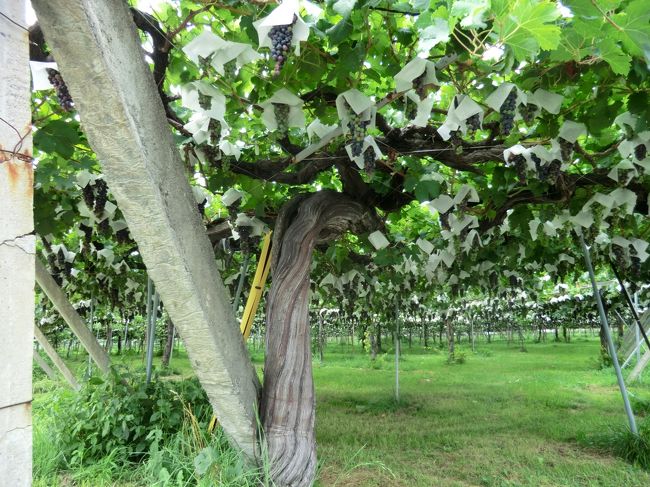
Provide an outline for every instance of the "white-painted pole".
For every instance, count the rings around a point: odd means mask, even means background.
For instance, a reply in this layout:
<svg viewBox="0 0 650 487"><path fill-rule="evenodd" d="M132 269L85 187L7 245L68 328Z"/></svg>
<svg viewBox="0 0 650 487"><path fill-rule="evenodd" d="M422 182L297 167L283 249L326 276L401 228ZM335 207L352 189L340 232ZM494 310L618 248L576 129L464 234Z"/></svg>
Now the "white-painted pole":
<svg viewBox="0 0 650 487"><path fill-rule="evenodd" d="M34 270L35 244L33 214L33 181L28 34L23 27L27 24L25 17L25 0L0 0L0 10L4 17L0 19L0 64L2 71L0 79L0 189L0 355L2 362L0 369L0 484L13 487L30 486L32 479L32 421L31 417L34 305Z"/></svg>
<svg viewBox="0 0 650 487"><path fill-rule="evenodd" d="M633 434L638 435L638 432L635 419L629 400L627 391L618 360L615 347L612 339L606 315L597 284L591 261L589 250L584 240L582 233L578 233L583 250L586 265L591 281L594 297L597 305L602 327L604 331L610 354L616 374L618 383L623 399L625 410L628 417L630 429Z"/></svg>

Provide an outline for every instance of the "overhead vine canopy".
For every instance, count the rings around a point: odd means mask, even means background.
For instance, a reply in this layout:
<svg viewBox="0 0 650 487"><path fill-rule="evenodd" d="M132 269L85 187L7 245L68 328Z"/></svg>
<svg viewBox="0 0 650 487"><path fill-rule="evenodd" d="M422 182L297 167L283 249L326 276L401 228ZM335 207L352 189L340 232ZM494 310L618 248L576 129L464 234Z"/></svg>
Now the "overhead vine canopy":
<svg viewBox="0 0 650 487"><path fill-rule="evenodd" d="M495 0L398 2L374 0L254 2L180 1L159 2L151 13L139 10L136 1L132 13L171 125L175 132L209 232L229 214L234 229L251 228L243 234L259 235L264 225L272 225L280 206L299 193L329 188L346 194L379 214L379 226L373 234L346 237L344 257L334 250L325 255L328 261L355 258L425 277L427 281L464 287L464 283L490 285L490 273L506 272L520 276L542 272L561 278L575 268L574 229L582 231L600 254L614 258L636 280L647 257L650 121L648 58L650 50L650 14L645 1L570 1L564 2ZM35 97L35 145L40 152L37 176L37 223L40 235L56 237L55 247L49 248L51 266L63 275L74 273L75 251L87 256L116 289L136 291L125 271L140 266L120 211L112 204L95 159L79 129L72 100L55 65L36 63L53 61L37 26L31 31ZM241 198L225 202L219 197L234 187Z"/></svg>

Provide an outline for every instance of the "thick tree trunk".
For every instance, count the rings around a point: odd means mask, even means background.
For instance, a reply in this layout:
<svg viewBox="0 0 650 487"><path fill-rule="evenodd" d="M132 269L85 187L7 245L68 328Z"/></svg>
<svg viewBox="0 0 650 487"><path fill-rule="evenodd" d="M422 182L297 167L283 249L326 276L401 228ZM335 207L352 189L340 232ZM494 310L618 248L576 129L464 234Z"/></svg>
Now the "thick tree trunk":
<svg viewBox="0 0 650 487"><path fill-rule="evenodd" d="M34 267L35 245L33 215L33 176L32 155L28 34L19 27L25 24L25 2L21 0L0 0L0 11L6 18L0 19L0 64L2 71L0 78L0 155L0 354L2 361L0 373L0 484L15 487L30 486L32 478L32 438L31 415L34 308ZM6 19L16 21L16 26Z"/></svg>
<svg viewBox="0 0 650 487"><path fill-rule="evenodd" d="M120 0L33 0L33 5L49 46L68 86L90 144L96 153L110 189L123 213L150 275L187 348L191 363L225 431L234 445L243 451L249 460L254 460L258 453L256 412L259 383L232 312L229 296L220 277L209 240L203 227L179 152L170 130L158 91L142 51L142 45L127 2Z"/></svg>
<svg viewBox="0 0 650 487"><path fill-rule="evenodd" d="M272 283L267 302L267 340L261 413L269 455L271 476L277 487L300 487L312 485L316 470L316 457L314 427L315 413L314 390L312 377L309 316L309 274L314 246L318 243L330 240L351 229L360 233L375 225L372 214L349 198L331 191L323 191L309 195L303 195L293 200L282 209L274 233Z"/></svg>
<svg viewBox="0 0 650 487"><path fill-rule="evenodd" d="M448 316L446 320L447 333L448 345L448 361L452 363L455 359L455 347L454 336L453 317Z"/></svg>

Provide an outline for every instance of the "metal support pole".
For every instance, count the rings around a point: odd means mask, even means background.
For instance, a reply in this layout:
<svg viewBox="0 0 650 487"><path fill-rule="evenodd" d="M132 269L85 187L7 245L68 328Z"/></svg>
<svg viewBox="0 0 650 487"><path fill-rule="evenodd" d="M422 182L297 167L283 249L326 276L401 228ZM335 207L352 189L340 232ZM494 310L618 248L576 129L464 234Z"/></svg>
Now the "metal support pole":
<svg viewBox="0 0 650 487"><path fill-rule="evenodd" d="M585 242L581 230L578 233L583 250L586 265L591 281L594 297L595 298L602 326L607 342L609 350L615 370L619 387L620 389L629 423L631 432L635 435L638 435L638 432L633 412L629 400L625 384L614 345L596 280L591 261L589 250Z"/></svg>
<svg viewBox="0 0 650 487"><path fill-rule="evenodd" d="M158 300L158 295L150 278L148 278L147 294L148 298L147 306L148 312L148 327L147 338L146 361L146 383L149 384L151 380L152 371L153 353L155 334L155 329L157 316Z"/></svg>
<svg viewBox="0 0 650 487"><path fill-rule="evenodd" d="M246 276L249 265L250 259L250 252L246 252L242 265L238 285L233 303L233 312L236 316L239 306L239 302L242 294L243 286Z"/></svg>
<svg viewBox="0 0 650 487"><path fill-rule="evenodd" d="M395 399L398 403L400 398L399 387L399 366L400 346L400 342L399 335L400 331L399 310L397 302L395 305L395 317L396 323L395 340Z"/></svg>
<svg viewBox="0 0 650 487"><path fill-rule="evenodd" d="M650 350L650 342L640 321L638 314L634 305L616 268L614 265L613 261L610 260L610 266L620 286L622 295L624 296L625 300L640 331L649 350Z"/></svg>
<svg viewBox="0 0 650 487"><path fill-rule="evenodd" d="M91 291L90 312L90 330L91 334L94 334L94 296ZM89 351L88 360L88 366L87 370L86 379L90 378L92 374L92 357Z"/></svg>
<svg viewBox="0 0 650 487"><path fill-rule="evenodd" d="M638 363L640 359L640 350L641 346L640 339L640 333L638 325L635 329L636 356L637 362ZM634 293L634 307L638 315L638 313L639 306L638 302L638 291Z"/></svg>

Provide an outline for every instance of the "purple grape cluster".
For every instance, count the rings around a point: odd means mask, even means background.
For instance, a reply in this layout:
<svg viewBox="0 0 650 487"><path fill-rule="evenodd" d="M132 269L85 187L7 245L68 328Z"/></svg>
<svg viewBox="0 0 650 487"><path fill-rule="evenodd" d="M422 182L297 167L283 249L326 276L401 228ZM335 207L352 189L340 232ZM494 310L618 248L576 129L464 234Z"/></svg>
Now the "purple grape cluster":
<svg viewBox="0 0 650 487"><path fill-rule="evenodd" d="M526 160L524 156L520 154L516 155L511 155L509 159L510 165L514 166L518 177L519 182L524 186L527 182L527 177L526 173L527 169L527 165Z"/></svg>
<svg viewBox="0 0 650 487"><path fill-rule="evenodd" d="M466 121L466 125L468 129L468 132L471 134L475 133L476 131L480 129L481 123L479 114L478 113L469 117Z"/></svg>
<svg viewBox="0 0 650 487"><path fill-rule="evenodd" d="M281 136L285 136L288 132L289 118L290 106L286 104L277 103L273 103L274 114L276 121L278 131Z"/></svg>
<svg viewBox="0 0 650 487"><path fill-rule="evenodd" d="M455 131L451 131L449 141L452 147L452 148L456 154L461 154L463 151L461 134L462 133L458 130Z"/></svg>
<svg viewBox="0 0 650 487"><path fill-rule="evenodd" d="M501 134L506 136L510 134L514 126L514 120L517 102L517 93L516 88L513 87L501 106L500 111L501 123L500 121Z"/></svg>
<svg viewBox="0 0 650 487"><path fill-rule="evenodd" d="M110 222L108 217L99 222L98 226L97 227L101 234L105 235L106 236L110 236L112 232L111 231Z"/></svg>
<svg viewBox="0 0 650 487"><path fill-rule="evenodd" d="M91 210L94 206L95 198L93 189L92 185L89 183L82 189L82 193L84 201L86 205Z"/></svg>
<svg viewBox="0 0 650 487"><path fill-rule="evenodd" d="M348 126L350 133L350 144L353 157L357 157L362 154L363 142L366 134L367 126L369 125L369 121L361 120L361 116L357 114L352 110L350 111Z"/></svg>
<svg viewBox="0 0 650 487"><path fill-rule="evenodd" d="M522 104L519 108L519 113L521 116L525 123L529 125L533 123L536 115L537 110L537 106L533 104Z"/></svg>
<svg viewBox="0 0 650 487"><path fill-rule="evenodd" d="M547 177L548 181L554 184L559 176L560 175L561 161L556 158L549 163L548 168Z"/></svg>
<svg viewBox="0 0 650 487"><path fill-rule="evenodd" d="M374 148L370 145L363 153L364 168L367 174L372 174L375 168L376 154Z"/></svg>
<svg viewBox="0 0 650 487"><path fill-rule="evenodd" d="M634 149L634 154L635 158L639 161L641 161L645 159L647 155L647 148L645 144L638 144Z"/></svg>
<svg viewBox="0 0 650 487"><path fill-rule="evenodd" d="M271 55L272 59L275 61L274 74L275 76L279 75L280 71L288 56L293 35L293 27L297 19L295 15L292 24L282 25L277 25L272 27L268 35L272 42Z"/></svg>
<svg viewBox="0 0 650 487"><path fill-rule="evenodd" d="M58 70L47 68L46 70L48 74L48 79L51 85L55 88L59 104L63 110L69 112L74 108L74 104L66 84Z"/></svg>
<svg viewBox="0 0 650 487"><path fill-rule="evenodd" d="M97 192L94 208L94 212L97 217L99 217L103 214L105 206L107 201L108 187L106 183L103 179L97 179L95 185Z"/></svg>
<svg viewBox="0 0 650 487"><path fill-rule="evenodd" d="M426 69L423 73L417 77L412 80L412 85L416 93L422 101L427 96L428 92L426 83L425 85Z"/></svg>
<svg viewBox="0 0 650 487"><path fill-rule="evenodd" d="M124 228L122 229L117 231L115 234L116 239L119 244L124 244L128 243L132 241L128 228Z"/></svg>
<svg viewBox="0 0 650 487"><path fill-rule="evenodd" d="M570 160L574 150L574 144L571 142L561 137L560 136L558 140L560 145L561 158L564 163Z"/></svg>

